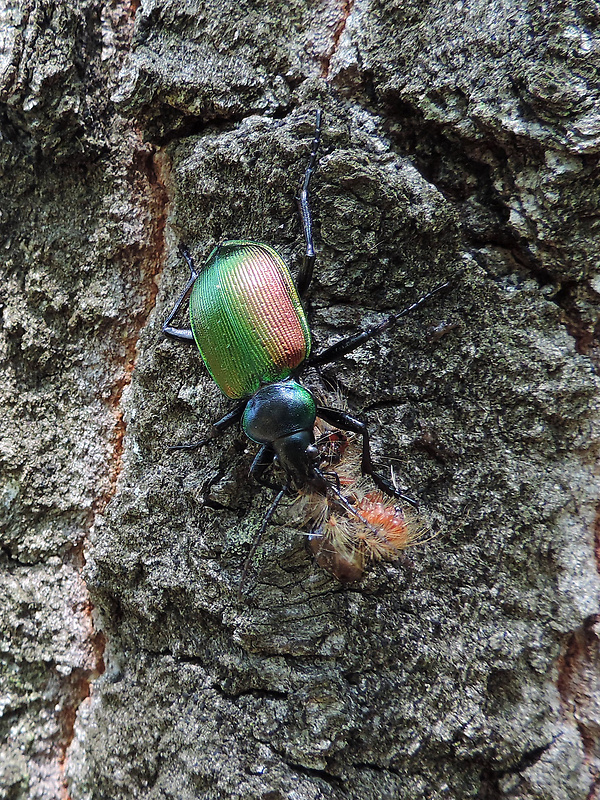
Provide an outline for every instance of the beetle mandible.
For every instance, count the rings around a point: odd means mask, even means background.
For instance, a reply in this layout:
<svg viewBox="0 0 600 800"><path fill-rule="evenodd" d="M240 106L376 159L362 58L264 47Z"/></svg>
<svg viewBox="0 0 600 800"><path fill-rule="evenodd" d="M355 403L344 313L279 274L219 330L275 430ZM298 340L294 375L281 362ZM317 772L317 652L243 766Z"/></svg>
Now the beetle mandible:
<svg viewBox="0 0 600 800"><path fill-rule="evenodd" d="M179 249L190 270L189 280L163 325L164 334L177 340L195 342L210 374L224 394L238 404L214 425L210 437L194 443L177 445L173 449L196 449L239 422L247 437L261 446L249 470L258 483L279 491L266 515L248 558L247 565L280 500L292 490L307 490L332 497L350 513L356 513L319 467L319 451L315 444L314 428L317 416L329 425L362 436L361 472L370 477L379 490L390 496L415 505L415 501L400 492L393 483L375 471L371 455L369 434L365 423L342 410L319 405L312 393L298 381L303 369L334 362L395 325L400 319L449 286L449 282L439 285L408 307L376 324L336 343L317 354L311 356L311 333L301 301L310 286L315 260L309 193L309 185L316 166L321 136L322 112L317 109L315 132L307 165L297 202L305 243L303 261L295 283L286 263L275 250L264 244L247 240L225 240L215 247L199 271L186 247L181 244ZM281 487L265 480L265 473L274 462L282 468L286 480ZM190 328L178 328L172 324L188 294Z"/></svg>

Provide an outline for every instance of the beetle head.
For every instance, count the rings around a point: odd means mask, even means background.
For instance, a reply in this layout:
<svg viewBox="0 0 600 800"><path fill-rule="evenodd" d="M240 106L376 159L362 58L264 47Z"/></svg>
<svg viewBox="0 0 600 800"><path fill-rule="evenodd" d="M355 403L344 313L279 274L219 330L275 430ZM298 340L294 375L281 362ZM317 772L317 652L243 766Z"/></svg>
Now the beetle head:
<svg viewBox="0 0 600 800"><path fill-rule="evenodd" d="M276 454L276 461L292 479L299 489L315 476L314 468L319 458L319 452L314 443L314 437L312 429L299 431L280 438L272 442L272 446Z"/></svg>

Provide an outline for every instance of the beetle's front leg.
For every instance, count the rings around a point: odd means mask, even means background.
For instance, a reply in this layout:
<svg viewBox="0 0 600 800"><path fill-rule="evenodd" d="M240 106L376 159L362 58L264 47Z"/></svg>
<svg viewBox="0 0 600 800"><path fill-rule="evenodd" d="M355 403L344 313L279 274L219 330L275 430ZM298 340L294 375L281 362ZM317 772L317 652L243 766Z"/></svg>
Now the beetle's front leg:
<svg viewBox="0 0 600 800"><path fill-rule="evenodd" d="M317 407L316 412L318 417L335 426L344 430L353 432L361 435L363 443L361 463L361 470L363 474L369 475L379 489L388 495L402 500L417 508L418 504L414 499L399 492L391 482L377 473L373 464L370 449L370 439L367 427L365 423L340 410L323 407Z"/></svg>
<svg viewBox="0 0 600 800"><path fill-rule="evenodd" d="M179 328L171 326L170 324L178 313L183 303L193 286L199 274L195 266L192 256L184 245L179 243L179 252L185 259L190 270L190 276L184 289L177 300L175 305L171 312L163 324L162 329L163 333L171 338L181 341L190 342L194 342L192 330L188 328Z"/></svg>
<svg viewBox="0 0 600 800"><path fill-rule="evenodd" d="M263 445L254 459L250 468L250 475L262 486L278 491L281 489L281 485L278 485L264 479L264 475L266 471L273 463L275 456L275 451L268 445Z"/></svg>
<svg viewBox="0 0 600 800"><path fill-rule="evenodd" d="M205 439L195 442L169 446L168 450L195 450L200 448L213 439L219 436L225 431L241 420L245 408L248 401L243 399L235 408L213 424L211 432Z"/></svg>

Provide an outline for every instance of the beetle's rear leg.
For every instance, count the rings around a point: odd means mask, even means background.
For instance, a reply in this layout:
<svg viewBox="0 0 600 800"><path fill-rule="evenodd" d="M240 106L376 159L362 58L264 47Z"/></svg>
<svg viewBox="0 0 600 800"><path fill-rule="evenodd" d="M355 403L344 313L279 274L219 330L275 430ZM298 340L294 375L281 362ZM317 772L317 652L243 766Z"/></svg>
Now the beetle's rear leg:
<svg viewBox="0 0 600 800"><path fill-rule="evenodd" d="M312 217L309 202L309 186L311 178L316 168L317 154L320 142L322 113L318 108L316 116L315 132L303 183L297 201L300 218L306 244L306 252L303 259L303 263L296 281L299 295L303 298L311 283L315 259L315 255L312 230Z"/></svg>
<svg viewBox="0 0 600 800"><path fill-rule="evenodd" d="M240 422L245 408L248 401L243 399L235 408L213 424L209 436L202 440L195 442L169 446L168 450L195 450L200 448L212 440L220 435L235 424Z"/></svg>
<svg viewBox="0 0 600 800"><path fill-rule="evenodd" d="M199 274L195 266L192 256L184 245L179 243L179 252L185 259L190 270L190 277L184 289L180 295L173 309L163 324L162 329L164 334L179 341L192 342L194 341L191 329L174 327L170 324L178 313L182 305L192 288Z"/></svg>
<svg viewBox="0 0 600 800"><path fill-rule="evenodd" d="M363 474L369 475L377 487L388 495L403 500L418 509L418 504L414 499L399 492L391 482L377 473L373 464L370 449L370 439L367 427L365 423L340 410L317 406L316 415L328 423L344 430L350 431L361 435L363 442L361 464L361 470Z"/></svg>
<svg viewBox="0 0 600 800"><path fill-rule="evenodd" d="M312 357L306 362L306 366L313 367L333 362L356 349L371 339L376 337L395 325L400 319L421 306L438 293L449 288L451 283L447 282L439 285L408 307L397 313L389 316L384 321L365 330L339 341L319 354Z"/></svg>

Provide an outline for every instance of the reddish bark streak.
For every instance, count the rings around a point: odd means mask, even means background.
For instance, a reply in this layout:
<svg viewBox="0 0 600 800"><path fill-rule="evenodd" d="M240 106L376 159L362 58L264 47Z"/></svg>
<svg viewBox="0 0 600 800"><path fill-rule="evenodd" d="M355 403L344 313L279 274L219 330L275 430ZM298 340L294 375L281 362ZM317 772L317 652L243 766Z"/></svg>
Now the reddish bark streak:
<svg viewBox="0 0 600 800"><path fill-rule="evenodd" d="M112 437L112 454L110 470L109 489L97 498L94 507L95 513L102 513L114 495L121 470L126 428L121 402L124 389L130 384L137 357L137 345L140 332L146 322L148 315L154 306L158 289L156 278L162 266L164 247L164 233L168 199L164 184L159 172L164 167L160 159L154 159L154 154L141 147L134 157L135 181L134 192L151 226L150 246L123 255L124 273L128 275L139 275L141 279L137 283L136 289L139 297L143 298L143 310L131 315L127 321L127 336L125 340L125 356L121 362L122 375L112 386L108 403L115 417L115 425Z"/></svg>
<svg viewBox="0 0 600 800"><path fill-rule="evenodd" d="M594 526L594 549L596 564L596 569L600 574L600 501L596 507L596 514Z"/></svg>
<svg viewBox="0 0 600 800"><path fill-rule="evenodd" d="M341 37L345 29L354 5L354 0L344 0L341 4L341 15L333 31L332 43L326 54L320 57L321 65L321 73L322 77L327 78L329 73L330 62L338 48Z"/></svg>
<svg viewBox="0 0 600 800"><path fill-rule="evenodd" d="M557 685L562 701L564 715L573 721L579 732L584 753L584 762L588 769L592 780L587 800L598 800L600 796L600 730L597 720L593 717L594 697L598 691L598 678L600 663L600 644L595 628L600 621L600 614L589 617L582 626L571 635L564 653L560 658L558 664L559 673Z"/></svg>
<svg viewBox="0 0 600 800"><path fill-rule="evenodd" d="M160 172L164 164L142 143L138 135L137 148L133 153L130 174L133 202L149 228L145 244L121 252L122 275L138 310L125 318L126 334L116 372L120 374L111 387L107 402L115 419L111 440L111 453L108 468L108 489L95 499L88 522L91 527L97 514L102 513L115 493L122 465L126 424L121 406L123 392L131 380L137 357L137 346L139 335L155 302L158 289L155 279L160 270L163 259L165 222L168 198ZM75 669L62 684L63 705L58 715L59 729L57 763L61 789L61 800L71 800L65 775L68 758L68 750L74 738L77 715L81 702L91 695L91 680L103 673L105 640L103 634L94 630L92 614L93 606L89 601L82 610L89 623L89 636L87 640L93 654L94 669ZM82 542L71 551L72 562L79 572L85 563ZM140 1L133 0L120 8L121 18L128 17L132 23ZM121 322L118 330L112 331L113 338L122 335Z"/></svg>
<svg viewBox="0 0 600 800"><path fill-rule="evenodd" d="M132 288L142 308L126 320L127 332L119 368L121 375L112 385L107 402L115 418L115 422L111 438L112 451L108 466L109 488L95 499L90 520L90 527L97 514L102 513L115 493L122 465L126 424L121 406L123 391L130 382L137 358L137 346L139 335L155 302L158 289L155 279L163 263L164 235L168 197L158 171L163 165L140 143L139 150L134 155L132 170L132 193L138 207L151 227L147 246L122 253L122 273L132 284ZM95 668L91 670L74 670L63 684L63 697L65 701L58 718L60 727L58 767L63 787L62 800L70 800L65 775L69 747L73 740L77 713L81 702L90 695L91 681L103 672L105 667L103 657L105 641L102 634L93 630L92 605L89 601L83 610L89 621L89 643L95 655ZM82 543L72 550L73 563L80 569L85 562Z"/></svg>

